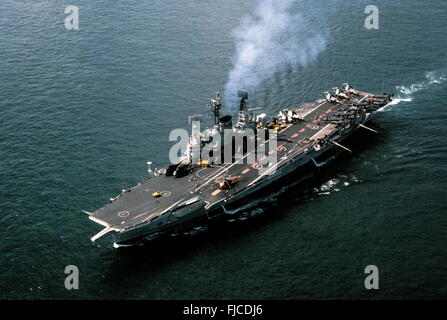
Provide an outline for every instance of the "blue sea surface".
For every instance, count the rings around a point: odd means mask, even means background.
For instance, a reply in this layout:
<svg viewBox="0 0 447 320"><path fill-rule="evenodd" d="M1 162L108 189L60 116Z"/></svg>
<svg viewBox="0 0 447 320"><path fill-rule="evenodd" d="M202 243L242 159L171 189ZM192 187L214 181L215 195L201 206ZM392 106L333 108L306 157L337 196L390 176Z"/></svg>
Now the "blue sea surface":
<svg viewBox="0 0 447 320"><path fill-rule="evenodd" d="M420 1L324 1L304 6L298 1L295 9L304 13L321 14L327 31L327 47L306 67L283 67L262 83L250 97L250 104L264 106L265 112L272 114L280 107L316 100L325 91L346 81L367 92L395 93L397 101L376 114L374 124L379 132L314 191L306 201L275 206L272 218L200 237L200 241L175 242L165 247L161 244L133 250L116 250L107 242L90 243L90 238L100 230L81 210L93 211L107 203L109 198L146 177L146 161L152 161L155 167L167 165L170 146L169 133L173 128L188 128L188 115L208 112L205 105L215 91L223 90L234 62L235 48L234 33L243 17L255 10L257 0L208 1L196 0L109 1L3 0L0 7L0 299L358 299L447 298L447 146L447 4L446 0ZM365 6L376 4L380 11L380 29L370 31L364 27ZM380 289L367 291L364 286L366 265L376 265L380 271ZM68 291L64 285L66 265L77 265L80 272L80 289ZM67 5L77 5L80 11L80 30L67 30L64 25ZM309 29L322 26L309 24Z"/></svg>

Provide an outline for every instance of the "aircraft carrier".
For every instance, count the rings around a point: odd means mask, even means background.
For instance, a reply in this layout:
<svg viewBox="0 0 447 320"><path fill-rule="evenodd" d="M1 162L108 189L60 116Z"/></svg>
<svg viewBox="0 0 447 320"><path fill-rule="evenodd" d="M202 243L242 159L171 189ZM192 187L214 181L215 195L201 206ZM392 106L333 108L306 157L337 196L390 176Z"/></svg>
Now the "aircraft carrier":
<svg viewBox="0 0 447 320"><path fill-rule="evenodd" d="M301 184L342 152L352 152L342 142L359 130L375 131L366 125L376 111L391 102L392 94L375 95L358 90L347 84L343 84L341 88L334 88L324 94L323 98L313 102L285 108L267 122L265 114L255 115L259 108L247 109L248 94L244 91L239 91L240 104L238 118L233 122L231 115L220 116L220 110L223 106L219 94L210 102L215 121L213 128L207 129L209 133L237 132L242 133L248 130L254 131L255 149L249 148L246 139L242 145L234 146L234 138L230 146L222 143L220 149L231 148L232 161L225 163L216 162L211 151L209 159L191 156L191 145L199 146L199 151L216 142L202 133L192 131L187 150L178 162L152 172L149 161L149 177L136 185L121 192L118 196L111 198L108 204L95 212L87 212L89 219L103 226L102 230L90 239L94 241L104 236L111 237L115 247L135 245L163 236L176 234L206 225L214 221L233 218L256 204L258 200L273 192L279 192L284 188L292 184ZM258 152L262 145L264 152ZM251 164L248 158L255 159ZM260 140L261 132L265 138ZM235 157L235 153L243 156ZM273 156L276 161L270 161Z"/></svg>

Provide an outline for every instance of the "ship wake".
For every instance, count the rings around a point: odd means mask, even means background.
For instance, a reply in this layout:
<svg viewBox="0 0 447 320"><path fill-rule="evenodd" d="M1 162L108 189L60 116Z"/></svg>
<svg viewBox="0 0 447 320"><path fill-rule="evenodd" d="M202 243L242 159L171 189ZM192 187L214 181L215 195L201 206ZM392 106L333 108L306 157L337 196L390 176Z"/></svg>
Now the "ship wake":
<svg viewBox="0 0 447 320"><path fill-rule="evenodd" d="M393 101L379 109L378 111L385 111L390 106L398 105L403 102L413 102L414 94L423 91L431 89L443 83L447 80L447 76L445 74L438 71L433 71L425 73L425 80L406 86L396 86L397 94Z"/></svg>

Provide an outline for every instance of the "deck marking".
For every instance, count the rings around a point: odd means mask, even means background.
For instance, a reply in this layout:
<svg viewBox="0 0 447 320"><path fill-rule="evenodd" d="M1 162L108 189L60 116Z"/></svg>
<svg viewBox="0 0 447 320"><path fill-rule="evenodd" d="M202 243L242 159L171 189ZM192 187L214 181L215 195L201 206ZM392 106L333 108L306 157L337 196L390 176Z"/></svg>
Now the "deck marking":
<svg viewBox="0 0 447 320"><path fill-rule="evenodd" d="M155 213L151 215L147 218L144 220L143 221L143 222L147 222L149 220L154 216L156 215L160 216L167 212L174 207L184 199L186 197L184 197L182 198L170 206L166 209L158 213ZM152 211L150 210L148 211L146 212L148 212Z"/></svg>
<svg viewBox="0 0 447 320"><path fill-rule="evenodd" d="M321 106L327 102L325 101L316 107L307 112L303 115L301 115L302 118L306 117L306 116L317 109Z"/></svg>
<svg viewBox="0 0 447 320"><path fill-rule="evenodd" d="M247 168L245 169L240 173L245 174L250 171L250 168Z"/></svg>
<svg viewBox="0 0 447 320"><path fill-rule="evenodd" d="M271 171L277 167L278 167L280 163L284 162L285 160L290 159L289 157L285 156L280 161L275 164L270 168L249 184L246 186L249 187L255 183L270 172Z"/></svg>
<svg viewBox="0 0 447 320"><path fill-rule="evenodd" d="M200 169L195 173L197 177L199 177L201 179L205 180L210 176L216 172L212 170L210 170L212 171L206 174L204 175L206 176L201 176L199 173L204 170L208 169L210 169L205 167Z"/></svg>
<svg viewBox="0 0 447 320"><path fill-rule="evenodd" d="M215 196L221 192L221 190L220 189L216 189L213 193L212 191L212 195Z"/></svg>
<svg viewBox="0 0 447 320"><path fill-rule="evenodd" d="M357 102L357 105L359 103L368 97L370 95L365 95L364 97Z"/></svg>
<svg viewBox="0 0 447 320"><path fill-rule="evenodd" d="M298 132L300 133L302 133L307 129L303 128Z"/></svg>
<svg viewBox="0 0 447 320"><path fill-rule="evenodd" d="M260 164L257 162L254 163L250 165L252 166L250 167L254 168Z"/></svg>
<svg viewBox="0 0 447 320"><path fill-rule="evenodd" d="M310 140L314 140L314 138L327 128L333 124L331 123L327 125L320 130L310 138Z"/></svg>
<svg viewBox="0 0 447 320"><path fill-rule="evenodd" d="M131 218L131 220L133 220L138 218L151 212L157 210L157 208L154 208L150 210L142 213L136 216Z"/></svg>

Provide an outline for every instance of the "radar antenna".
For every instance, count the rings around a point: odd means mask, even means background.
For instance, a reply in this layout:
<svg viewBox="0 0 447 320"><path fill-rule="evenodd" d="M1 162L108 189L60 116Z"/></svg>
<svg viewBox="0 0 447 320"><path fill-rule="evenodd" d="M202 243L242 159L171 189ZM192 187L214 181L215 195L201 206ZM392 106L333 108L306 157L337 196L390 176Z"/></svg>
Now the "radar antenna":
<svg viewBox="0 0 447 320"><path fill-rule="evenodd" d="M220 110L222 107L221 99L220 97L220 93L218 92L217 91L215 99L211 99L212 106L212 111L214 115L214 125L217 126L219 125L220 111Z"/></svg>

